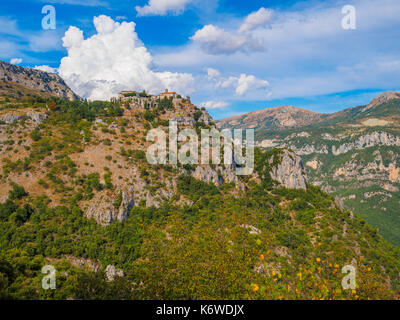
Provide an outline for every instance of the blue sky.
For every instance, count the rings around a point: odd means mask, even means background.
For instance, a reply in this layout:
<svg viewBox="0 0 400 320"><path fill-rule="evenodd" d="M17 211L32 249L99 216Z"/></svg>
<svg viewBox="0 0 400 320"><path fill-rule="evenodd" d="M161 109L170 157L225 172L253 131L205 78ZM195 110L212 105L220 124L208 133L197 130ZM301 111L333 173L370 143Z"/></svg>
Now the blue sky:
<svg viewBox="0 0 400 320"><path fill-rule="evenodd" d="M190 95L194 104L206 106L214 117L219 118L264 108L288 104L321 112L331 112L352 106L365 104L381 91L400 90L400 0L333 0L329 1L263 0L122 0L2 0L0 4L0 59L29 67L37 67L47 70L55 69L76 92L93 99L108 97L123 89L145 90L156 93L166 87ZM52 4L56 10L56 30L42 30L42 6ZM344 16L342 9L344 5L352 5L356 10L356 30L344 30L341 23Z"/></svg>

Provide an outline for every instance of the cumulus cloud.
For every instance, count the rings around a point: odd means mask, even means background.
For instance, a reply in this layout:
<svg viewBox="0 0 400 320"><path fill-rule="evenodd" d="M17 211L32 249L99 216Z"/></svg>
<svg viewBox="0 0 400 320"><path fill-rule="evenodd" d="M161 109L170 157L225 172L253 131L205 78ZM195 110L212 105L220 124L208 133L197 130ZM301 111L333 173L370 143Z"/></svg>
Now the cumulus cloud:
<svg viewBox="0 0 400 320"><path fill-rule="evenodd" d="M248 92L253 91L253 92L259 90L266 91L269 86L268 81L256 78L254 75L247 75L243 73L238 77L233 76L227 77L223 77L219 71L212 68L207 68L207 76L208 80L213 82L216 88L221 88L225 89L230 88L234 88L236 96L241 96Z"/></svg>
<svg viewBox="0 0 400 320"><path fill-rule="evenodd" d="M195 32L195 33L191 38L195 43L199 44L202 49L206 52L210 54L216 55L221 54L231 54L239 51L246 52L263 51L265 48L261 41L255 39L247 35L243 35L235 33L230 33L213 25L206 25L201 29Z"/></svg>
<svg viewBox="0 0 400 320"><path fill-rule="evenodd" d="M239 32L247 32L264 25L268 22L269 22L272 16L272 10L266 9L263 7L258 10L258 11L254 12L247 16L242 24L239 29Z"/></svg>
<svg viewBox="0 0 400 320"><path fill-rule="evenodd" d="M239 78L237 79L236 94L238 95L242 95L248 91L250 89L255 90L262 89L266 89L269 85L268 81L259 79L252 75L241 74Z"/></svg>
<svg viewBox="0 0 400 320"><path fill-rule="evenodd" d="M229 104L223 101L213 100L210 101L207 101L200 104L201 107L205 107L207 109L223 109L227 107L228 105Z"/></svg>
<svg viewBox="0 0 400 320"><path fill-rule="evenodd" d="M187 4L188 4L193 0L149 0L148 4L142 7L138 6L135 7L138 16L157 15L166 15L169 13L177 14L181 14L184 10Z"/></svg>
<svg viewBox="0 0 400 320"><path fill-rule="evenodd" d="M202 50L207 53L212 55L227 54L227 55L239 52L251 53L265 50L265 45L261 40L254 37L253 31L259 27L266 25L266 23L270 21L272 14L272 10L266 9L262 7L259 10L248 15L238 29L229 32L211 24L205 26L201 29L196 31L194 35L191 38L195 44L199 44Z"/></svg>
<svg viewBox="0 0 400 320"><path fill-rule="evenodd" d="M10 61L11 64L15 64L16 65L22 63L22 59L20 58L12 58Z"/></svg>
<svg viewBox="0 0 400 320"><path fill-rule="evenodd" d="M35 66L34 69L50 73L56 73L57 71L57 69L55 68L53 68L47 65L42 65L38 66Z"/></svg>
<svg viewBox="0 0 400 320"><path fill-rule="evenodd" d="M134 22L116 22L109 17L102 15L94 18L94 23L97 33L89 38L85 39L81 30L75 27L70 27L63 38L63 45L67 50L68 56L63 58L58 71L72 89L82 96L91 99L108 99L116 94L121 90L145 90L151 92L159 92L166 88L185 94L190 94L193 90L193 76L187 73L157 72L151 69L153 58L138 37Z"/></svg>
<svg viewBox="0 0 400 320"><path fill-rule="evenodd" d="M207 73L208 80L216 80L220 78L221 76L220 72L217 70L212 68L208 68L206 69Z"/></svg>

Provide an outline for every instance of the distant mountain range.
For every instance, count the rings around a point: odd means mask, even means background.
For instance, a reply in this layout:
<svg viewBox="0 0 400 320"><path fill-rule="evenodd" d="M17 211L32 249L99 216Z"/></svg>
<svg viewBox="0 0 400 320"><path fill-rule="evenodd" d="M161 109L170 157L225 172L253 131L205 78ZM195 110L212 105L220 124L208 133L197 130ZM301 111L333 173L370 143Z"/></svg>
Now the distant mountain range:
<svg viewBox="0 0 400 320"><path fill-rule="evenodd" d="M342 208L342 202L379 227L387 239L399 244L399 162L400 134L394 121L399 99L380 97L374 105L351 109L334 118L291 107L272 109L248 117L256 128L261 139L286 149L255 150L255 167L251 176L236 175L237 165L150 164L145 155L151 145L147 133L154 127L169 132L169 119L176 119L179 129L210 129L216 127L206 110L198 108L188 100L176 94L162 99L132 91L110 101L70 101L78 98L57 75L2 63L3 79L0 84L0 299L204 299L288 299L397 299L400 291L400 249L388 243L363 219ZM48 265L56 268L57 290L43 290L41 268ZM357 287L350 291L342 286L342 268L357 267ZM337 198L330 196L312 184L319 185ZM369 127L385 120L386 127ZM267 124L274 124L274 130L267 130ZM362 118L363 114L374 115L366 119ZM183 141L178 146L182 151Z"/></svg>
<svg viewBox="0 0 400 320"><path fill-rule="evenodd" d="M389 91L381 94L366 105L350 108L331 114L321 114L292 107L280 107L260 110L229 118L215 121L220 128L255 128L257 145L263 148L289 148L302 157L308 177L313 184L321 186L325 191L335 196L347 207L364 218L381 232L384 237L393 243L400 246L400 181L400 92Z"/></svg>
<svg viewBox="0 0 400 320"><path fill-rule="evenodd" d="M281 106L272 108L268 108L218 120L215 121L218 127L222 129L227 128L238 129L253 128L258 132L282 130L290 129L328 122L332 123L336 121L352 121L373 116L375 111L374 108L391 100L400 99L400 92L389 91L383 93L371 101L369 105L349 108L332 114L318 113L308 110L291 106ZM376 115L382 115L382 108Z"/></svg>

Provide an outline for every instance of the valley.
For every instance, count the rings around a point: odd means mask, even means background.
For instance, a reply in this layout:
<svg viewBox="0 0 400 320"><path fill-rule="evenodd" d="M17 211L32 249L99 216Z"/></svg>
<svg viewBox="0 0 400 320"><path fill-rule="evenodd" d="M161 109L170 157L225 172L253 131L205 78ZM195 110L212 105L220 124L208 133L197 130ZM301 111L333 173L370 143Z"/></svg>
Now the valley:
<svg viewBox="0 0 400 320"><path fill-rule="evenodd" d="M320 186L323 190L334 196L348 208L365 219L379 230L385 238L396 245L400 245L400 215L398 210L400 181L399 176L400 165L399 161L400 141L400 94L396 92L386 92L371 101L368 105L351 108L333 114L315 115L313 122L303 126L303 113L289 113L293 124L277 127L271 124L275 121L279 121L280 115L275 119L273 109L266 109L266 113L272 112L271 120L264 125L264 118L260 117L259 124L255 127L257 144L261 148L287 147L302 157L306 172L312 184ZM219 127L224 128L238 126L229 118L217 122ZM240 127L245 127L252 114L235 117L241 120ZM252 120L249 125L253 126Z"/></svg>
<svg viewBox="0 0 400 320"><path fill-rule="evenodd" d="M7 79L0 105L0 298L5 299L172 299L271 299L275 300L310 299L397 299L400 288L400 249L387 241L359 215L344 208L340 199L347 196L349 201L356 201L363 195L366 207L374 197L395 202L398 182L395 129L375 135L375 127L347 127L346 135L358 129L356 140L343 136L337 125L331 126L330 117L310 116L326 127L315 127L318 132L333 136L326 141L316 134L309 136L304 127L257 134L260 138L274 140L279 148L255 148L254 172L250 175L236 176L237 165L150 164L146 158L146 151L153 142L147 140L147 132L156 128L168 132L170 119L176 120L179 129L189 128L198 133L203 129L216 128L215 123L206 110L195 106L188 98L168 91L157 95L141 92L125 92L109 101L91 101L61 97L54 91L45 92ZM42 286L42 268L49 265L55 269L56 290L45 290ZM357 287L347 289L342 286L342 269L350 267L357 269ZM371 177L364 173L365 190L356 185L355 176L360 169L379 172L379 176ZM386 190L378 193L368 184L375 179L384 181L387 175L393 180L385 181ZM323 162L328 153L315 150L333 150L334 145L340 161L336 163ZM343 179L352 177L354 190L343 191L340 187ZM380 149L368 158L363 154L373 146ZM331 190L324 191L328 185L324 179L334 177ZM357 150L357 156L349 156L348 148ZM383 153L380 143L391 143ZM388 213L392 209L387 202L382 202ZM395 121L394 117L385 117L386 121ZM360 161L367 161L370 165L361 165ZM314 129L311 118L307 124ZM309 145L312 138L317 145Z"/></svg>

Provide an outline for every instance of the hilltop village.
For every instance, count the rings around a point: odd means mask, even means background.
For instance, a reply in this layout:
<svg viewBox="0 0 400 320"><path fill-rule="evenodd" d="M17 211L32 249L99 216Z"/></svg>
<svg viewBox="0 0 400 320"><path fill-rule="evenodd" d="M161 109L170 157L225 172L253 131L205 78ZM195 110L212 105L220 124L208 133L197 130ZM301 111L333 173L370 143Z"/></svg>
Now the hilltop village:
<svg viewBox="0 0 400 320"><path fill-rule="evenodd" d="M122 91L118 94L118 98L122 106L127 110L126 113L131 115L148 110L160 109L164 112L169 112L170 117L169 120L176 120L178 125L183 126L194 126L197 121L203 122L208 126L212 121L212 119L203 107L201 110L192 104L189 96L185 97L185 98L175 92L170 92L167 88L163 93L156 95L152 95L145 92L127 91Z"/></svg>

